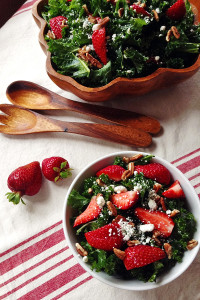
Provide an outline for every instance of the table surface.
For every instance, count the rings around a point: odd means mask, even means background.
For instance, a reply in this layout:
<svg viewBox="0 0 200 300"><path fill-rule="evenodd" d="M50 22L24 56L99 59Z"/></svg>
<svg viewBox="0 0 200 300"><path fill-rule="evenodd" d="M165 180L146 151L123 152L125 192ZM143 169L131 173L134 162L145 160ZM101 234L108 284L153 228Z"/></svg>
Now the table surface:
<svg viewBox="0 0 200 300"><path fill-rule="evenodd" d="M154 138L154 142L150 147L145 149L129 147L86 137L64 133L35 134L24 136L0 136L0 168L1 172L0 189L1 208L0 213L0 275L0 299L105 299L150 299L200 299L199 271L200 265L200 255L198 254L195 260L186 272L173 282L160 288L143 292L132 292L110 287L93 278L78 265L72 255L65 241L62 226L62 211L66 193L72 181L82 168L94 160L106 154L123 150L134 150L150 152L172 162L190 179L199 196L200 194L200 138L199 134L200 122L200 107L199 94L200 71L190 79L181 84L174 86L142 96L125 98L121 97L103 104L109 108L115 107L139 112L155 117L161 122L162 132ZM29 0L21 8L0 30L0 68L0 98L1 103L9 103L5 93L8 85L15 80L28 80L44 86L49 89L63 96L82 101L71 94L58 88L50 79L45 71L45 56L38 43L38 35L39 31L31 15L31 10L34 0ZM54 155L65 157L73 169L73 176L56 184L44 180L41 190L35 197L24 197L26 205L14 206L6 200L5 194L8 190L7 185L7 178L11 171L20 166L36 160L42 162L43 159ZM51 112L47 113L61 120L92 121L89 117L81 117L69 112Z"/></svg>

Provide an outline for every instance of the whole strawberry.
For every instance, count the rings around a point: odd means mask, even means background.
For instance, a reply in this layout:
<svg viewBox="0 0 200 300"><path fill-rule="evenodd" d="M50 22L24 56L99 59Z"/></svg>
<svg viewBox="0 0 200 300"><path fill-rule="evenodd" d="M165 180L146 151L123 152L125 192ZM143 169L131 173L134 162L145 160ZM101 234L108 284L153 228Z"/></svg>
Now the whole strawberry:
<svg viewBox="0 0 200 300"><path fill-rule="evenodd" d="M98 56L103 64L106 65L107 63L106 46L106 30L104 26L103 28L102 28L98 30L94 30L92 36L92 43L95 51Z"/></svg>
<svg viewBox="0 0 200 300"><path fill-rule="evenodd" d="M61 39L62 37L62 28L66 26L67 24L67 18L63 16L58 16L56 17L55 17L51 19L50 19L49 23L50 23L51 30L54 34L56 38L57 39Z"/></svg>
<svg viewBox="0 0 200 300"><path fill-rule="evenodd" d="M67 160L61 157L49 157L51 158L47 158L42 161L42 170L43 174L48 180L56 182L61 179L66 178L72 175L71 172L72 169L69 168L69 164Z"/></svg>
<svg viewBox="0 0 200 300"><path fill-rule="evenodd" d="M185 16L186 12L186 8L184 0L178 0L166 11L166 15L172 20L178 21L182 19Z"/></svg>
<svg viewBox="0 0 200 300"><path fill-rule="evenodd" d="M6 195L9 201L10 202L14 202L12 203L17 204L21 201L24 205L25 204L22 198L20 198L24 195L32 196L38 193L41 187L42 183L42 174L39 162L35 161L33 162L28 164L20 167L13 171L9 176L7 182L7 184L12 193L7 193Z"/></svg>

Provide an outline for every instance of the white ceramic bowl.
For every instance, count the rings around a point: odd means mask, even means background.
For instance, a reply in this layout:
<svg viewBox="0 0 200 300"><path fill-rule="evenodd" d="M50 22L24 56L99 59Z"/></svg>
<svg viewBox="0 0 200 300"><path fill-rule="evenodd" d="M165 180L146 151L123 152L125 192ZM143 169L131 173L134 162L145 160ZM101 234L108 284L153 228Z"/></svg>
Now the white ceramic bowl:
<svg viewBox="0 0 200 300"><path fill-rule="evenodd" d="M70 187L66 196L64 207L63 224L64 231L68 246L69 246L78 262L84 269L94 277L107 284L111 286L128 290L146 290L156 288L168 283L172 281L182 274L189 266L197 255L199 248L199 243L193 250L185 252L184 257L182 263L177 263L171 270L159 277L157 283L152 283L148 282L146 283L139 281L135 279L130 280L126 280L115 278L114 276L110 276L103 272L96 272L91 270L89 264L83 262L82 257L78 256L75 245L77 238L75 234L74 230L70 224L70 219L72 215L72 209L67 204L67 200L69 195L73 189L79 190L81 186L84 179L88 177L93 176L99 170L108 165L113 163L115 156L131 156L137 153L143 153L141 152L131 151L123 152L112 153L112 154L105 156L95 161L90 164L80 172L80 174L76 176ZM199 199L194 189L186 177L175 167L171 164L165 160L159 157L155 156L152 161L163 164L170 172L174 180L179 180L180 183L183 189L188 203L189 209L193 214L197 222L197 230L193 238L200 241L200 223L199 219L200 213L200 204ZM146 155L149 153L144 153L142 154Z"/></svg>

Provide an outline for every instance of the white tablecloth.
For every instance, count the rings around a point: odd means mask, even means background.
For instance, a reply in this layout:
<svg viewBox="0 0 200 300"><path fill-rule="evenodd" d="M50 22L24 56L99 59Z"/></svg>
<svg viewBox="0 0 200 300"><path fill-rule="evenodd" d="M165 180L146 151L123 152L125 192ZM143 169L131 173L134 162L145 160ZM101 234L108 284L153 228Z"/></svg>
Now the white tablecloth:
<svg viewBox="0 0 200 300"><path fill-rule="evenodd" d="M0 275L0 299L83 299L91 300L110 299L122 300L129 299L200 299L199 271L200 267L200 255L185 273L173 282L165 286L154 290L143 292L136 292L126 291L110 287L92 278L79 267L67 246L63 235L61 219L64 201L68 187L78 172L90 162L106 154L122 150L143 150L160 156L170 161L175 161L180 158L174 165L185 167L184 172L200 194L200 136L199 132L200 124L200 103L199 99L200 89L200 73L198 72L195 76L181 84L143 96L125 98L121 97L100 105L121 108L147 114L156 118L160 121L163 128L161 133L153 139L153 143L149 148L143 149L133 148L86 137L64 133L37 134L22 136L12 136L0 135L0 168L1 172L0 189L0 254ZM6 88L12 82L18 80L28 80L44 86L61 95L73 99L78 99L73 95L60 89L50 80L45 70L45 62L46 58L38 43L38 36L39 30L34 21L31 14L31 6L36 1L28 1L0 30L0 103L9 103L6 97ZM66 158L74 170L72 177L56 184L44 180L41 190L35 197L23 197L27 205L19 205L15 206L7 201L5 194L8 190L7 185L7 177L15 168L36 160L42 162L43 159L54 155ZM73 113L57 112L50 115L63 120L92 121L89 117L82 118Z"/></svg>

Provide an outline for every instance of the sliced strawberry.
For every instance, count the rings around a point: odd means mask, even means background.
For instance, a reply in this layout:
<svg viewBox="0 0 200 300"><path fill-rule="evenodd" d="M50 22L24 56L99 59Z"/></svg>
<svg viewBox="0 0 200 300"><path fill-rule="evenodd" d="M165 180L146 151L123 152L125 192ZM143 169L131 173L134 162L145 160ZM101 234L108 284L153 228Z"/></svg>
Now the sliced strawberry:
<svg viewBox="0 0 200 300"><path fill-rule="evenodd" d="M161 249L157 247L154 247L146 245L135 245L137 246L125 248L127 249L125 251L126 255L124 260L124 264L127 270L130 270L134 268L138 268L149 264L162 259L166 256L165 252Z"/></svg>
<svg viewBox="0 0 200 300"><path fill-rule="evenodd" d="M85 233L85 236L87 241L92 247L103 250L110 251L115 247L115 248L119 248L122 246L123 238L121 231L120 225L117 223L112 223L114 224L109 224L97 229L96 230Z"/></svg>
<svg viewBox="0 0 200 300"><path fill-rule="evenodd" d="M92 43L95 51L98 56L104 65L108 64L107 63L106 46L106 30L104 26L103 28L102 28L98 30L94 30L92 36Z"/></svg>
<svg viewBox="0 0 200 300"><path fill-rule="evenodd" d="M58 16L53 18L49 20L51 21L49 21L52 32L55 34L56 39L61 39L62 37L62 29L67 23L67 18L63 16Z"/></svg>
<svg viewBox="0 0 200 300"><path fill-rule="evenodd" d="M185 16L186 12L186 8L184 0L179 0L175 2L166 12L166 14L171 20L175 20L179 21L180 20Z"/></svg>
<svg viewBox="0 0 200 300"><path fill-rule="evenodd" d="M129 7L131 8L138 14L140 14L146 16L150 16L150 14L142 7L137 4L134 4Z"/></svg>
<svg viewBox="0 0 200 300"><path fill-rule="evenodd" d="M163 236L166 237L170 236L174 227L174 223L173 221L166 213L158 211L152 211L138 207L138 208L135 209L135 214L142 222L146 224L151 223L149 224L154 224L154 228L160 231Z"/></svg>
<svg viewBox="0 0 200 300"><path fill-rule="evenodd" d="M111 194L110 199L114 205L115 205L119 208L123 210L129 209L131 207L137 202L139 195L140 194L136 191L130 191L126 192L112 195Z"/></svg>
<svg viewBox="0 0 200 300"><path fill-rule="evenodd" d="M96 198L98 197L94 196L93 196L88 206L85 211L78 216L75 220L74 225L73 227L86 223L93 220L94 219L98 217L101 211L101 207L98 204Z"/></svg>
<svg viewBox="0 0 200 300"><path fill-rule="evenodd" d="M168 185L170 182L171 177L169 172L167 168L161 164L157 163L149 163L151 164L143 165L137 165L134 170L138 172L138 173L142 172L144 175L146 177L156 181L162 184L164 184Z"/></svg>
<svg viewBox="0 0 200 300"><path fill-rule="evenodd" d="M96 175L98 178L101 174L105 174L109 176L108 177L112 180L116 181L120 181L121 179L121 177L125 170L124 168L118 165L110 165L106 167L97 172Z"/></svg>
<svg viewBox="0 0 200 300"><path fill-rule="evenodd" d="M169 188L169 189L163 192L162 195L167 198L184 198L185 196L183 191L178 180L176 180Z"/></svg>

